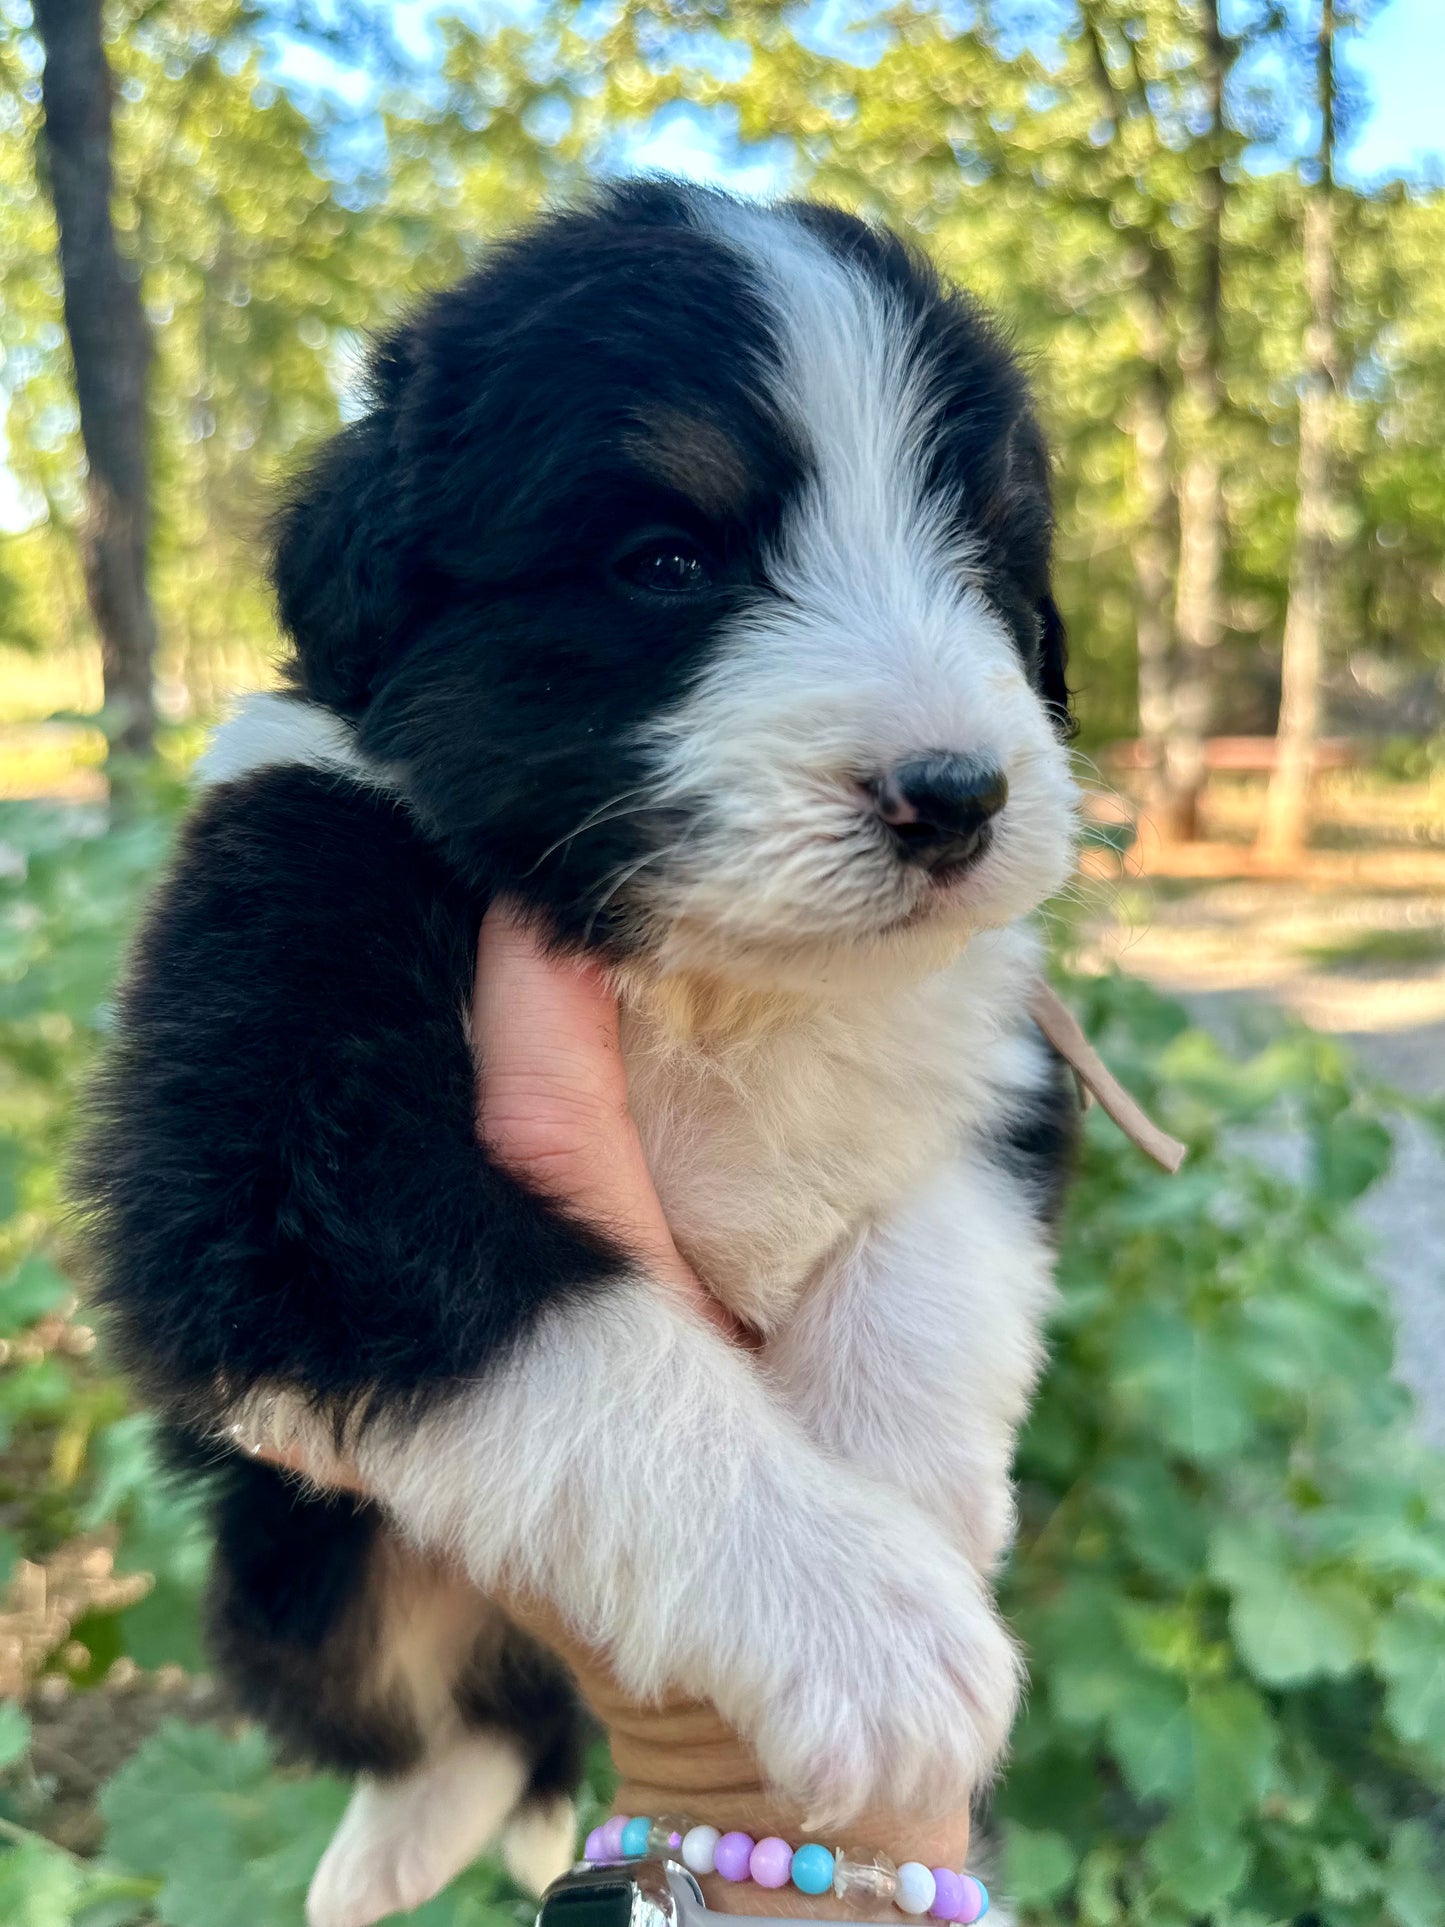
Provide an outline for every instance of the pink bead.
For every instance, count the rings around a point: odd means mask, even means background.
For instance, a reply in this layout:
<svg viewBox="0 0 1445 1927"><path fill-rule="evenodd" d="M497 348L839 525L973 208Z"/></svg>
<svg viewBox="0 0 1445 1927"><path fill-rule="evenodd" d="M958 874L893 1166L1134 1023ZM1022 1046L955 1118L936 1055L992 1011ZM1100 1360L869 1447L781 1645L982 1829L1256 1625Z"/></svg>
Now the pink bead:
<svg viewBox="0 0 1445 1927"><path fill-rule="evenodd" d="M963 1891L963 1903L956 1919L967 1927L981 1918L987 1907L986 1894L980 1883L970 1875L964 1874L959 1876Z"/></svg>
<svg viewBox="0 0 1445 1927"><path fill-rule="evenodd" d="M764 1838L755 1845L750 1856L749 1868L753 1882L764 1888L780 1888L787 1884L791 1874L792 1848L784 1839L773 1836Z"/></svg>
<svg viewBox="0 0 1445 1927"><path fill-rule="evenodd" d="M715 1873L730 1881L741 1882L750 1878L750 1862L755 1843L752 1837L741 1831L733 1831L722 1835L715 1845Z"/></svg>
<svg viewBox="0 0 1445 1927"><path fill-rule="evenodd" d="M583 1857L590 1862L600 1862L605 1856L603 1841L603 1828L597 1827L592 1830L587 1837L584 1848Z"/></svg>
<svg viewBox="0 0 1445 1927"><path fill-rule="evenodd" d="M945 1868L933 1868L936 1887L935 1901L929 1912L932 1918L943 1922L956 1922L960 1920L966 1897L962 1877L952 1870Z"/></svg>
<svg viewBox="0 0 1445 1927"><path fill-rule="evenodd" d="M598 1829L599 1843L602 1850L598 1858L605 1860L614 1860L620 1858L622 1850L622 1833L631 1816L614 1815Z"/></svg>

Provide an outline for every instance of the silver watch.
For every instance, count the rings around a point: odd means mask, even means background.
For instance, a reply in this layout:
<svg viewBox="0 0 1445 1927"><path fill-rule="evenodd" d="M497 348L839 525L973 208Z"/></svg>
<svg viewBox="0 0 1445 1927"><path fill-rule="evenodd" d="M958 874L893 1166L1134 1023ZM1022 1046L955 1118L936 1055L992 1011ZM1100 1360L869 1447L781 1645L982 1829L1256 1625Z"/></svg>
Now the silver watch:
<svg viewBox="0 0 1445 1927"><path fill-rule="evenodd" d="M678 1859L648 1855L607 1865L581 1864L552 1883L541 1896L535 1927L728 1927L741 1917L708 1910L695 1877ZM812 1922L810 1927L859 1927L856 1922Z"/></svg>

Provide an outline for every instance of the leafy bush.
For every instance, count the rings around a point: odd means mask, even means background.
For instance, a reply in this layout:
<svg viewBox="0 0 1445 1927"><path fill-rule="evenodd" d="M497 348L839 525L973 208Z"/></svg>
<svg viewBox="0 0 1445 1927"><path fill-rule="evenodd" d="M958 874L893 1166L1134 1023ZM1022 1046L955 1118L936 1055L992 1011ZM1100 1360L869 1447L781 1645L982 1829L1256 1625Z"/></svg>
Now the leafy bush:
<svg viewBox="0 0 1445 1927"><path fill-rule="evenodd" d="M1012 1889L1038 1921L1118 1927L1259 1927L1282 1920L1331 1927L1428 1927L1445 1919L1439 1816L1445 1781L1445 1476L1411 1437L1409 1399L1392 1378L1393 1325L1349 1219L1349 1204L1384 1171L1391 1145L1377 1095L1355 1087L1339 1049L1305 1033L1286 1034L1244 1065L1233 1063L1174 1006L1128 980L1103 978L1071 986L1091 1033L1123 1077L1192 1141L1195 1155L1177 1180L1148 1169L1094 1113L1064 1250L1053 1367L1021 1449L1023 1527L1008 1586L1008 1606L1032 1653L1033 1690L1001 1801ZM1287 1121L1305 1137L1309 1164L1302 1183L1281 1176L1237 1148L1240 1134Z"/></svg>
<svg viewBox="0 0 1445 1927"><path fill-rule="evenodd" d="M1434 1927L1445 1920L1440 1818L1445 1781L1445 1477L1412 1439L1408 1399L1391 1378L1392 1325L1348 1212L1390 1157L1384 1096L1358 1085L1337 1048L1292 1032L1240 1065L1136 982L1075 980L1067 988L1115 1067L1194 1147L1181 1178L1159 1176L1093 1112L1065 1244L1053 1366L1021 1449L1021 1534L1006 1602L1032 1653L1033 1691L999 1803L1009 1886L1036 1927L1270 1927ZM0 818L0 1261L0 1334L12 1348L0 1384L0 1499L16 1551L39 1556L77 1531L114 1530L119 1568L157 1575L146 1599L87 1618L65 1663L86 1683L122 1654L145 1666L197 1663L195 1600L204 1554L194 1517L154 1476L149 1425L74 1333L55 1171L77 1082L104 1028L106 991L139 891L164 850L180 789L166 780L133 797L127 818L102 839L97 814L11 806ZM45 1791L26 1766L27 1724L13 1705L0 1719L0 1920L18 1927L288 1927L344 1795L337 1782L280 1775L257 1732L171 1722L156 1731L104 1790L105 1848L81 1861L40 1837ZM433 1927L505 1927L527 1911L498 1870L484 1865L415 1917ZM1246 1147L1287 1127L1308 1147L1308 1168L1298 1181L1260 1162ZM607 1768L594 1761L592 1802L605 1799Z"/></svg>

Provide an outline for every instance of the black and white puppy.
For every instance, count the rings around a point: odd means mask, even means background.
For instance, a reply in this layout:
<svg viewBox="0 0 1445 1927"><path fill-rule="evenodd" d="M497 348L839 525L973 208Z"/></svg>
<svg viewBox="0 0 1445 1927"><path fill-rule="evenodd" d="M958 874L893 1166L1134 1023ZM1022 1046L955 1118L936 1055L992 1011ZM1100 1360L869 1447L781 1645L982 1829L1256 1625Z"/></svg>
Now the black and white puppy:
<svg viewBox="0 0 1445 1927"><path fill-rule="evenodd" d="M936 1807L984 1783L1009 1733L1020 1669L986 1582L1010 1535L1010 1448L1037 1370L1072 1095L1025 1012L1041 953L1026 919L1070 871L1074 806L1045 456L1019 369L987 321L896 238L822 206L763 207L656 181L615 188L512 239L380 347L368 412L332 442L280 521L274 580L295 651L291 695L254 699L208 752L209 785L137 946L87 1171L104 1285L126 1355L212 1484L218 1544L211 1619L218 1665L292 1752L362 1776L310 1896L316 1927L357 1927L433 1893L500 1830L521 1874L545 1880L569 1857L579 1720L561 1671L486 1609L475 1591L505 1578L551 1598L639 1696L674 1687L714 1700L822 1825L875 1800ZM632 1102L676 1241L716 1294L766 1336L760 1358L739 1356L615 1247L497 1169L478 1145L466 1013L480 917L503 890L616 971ZM354 1452L378 1503L324 1501L225 1445L229 1432Z"/></svg>

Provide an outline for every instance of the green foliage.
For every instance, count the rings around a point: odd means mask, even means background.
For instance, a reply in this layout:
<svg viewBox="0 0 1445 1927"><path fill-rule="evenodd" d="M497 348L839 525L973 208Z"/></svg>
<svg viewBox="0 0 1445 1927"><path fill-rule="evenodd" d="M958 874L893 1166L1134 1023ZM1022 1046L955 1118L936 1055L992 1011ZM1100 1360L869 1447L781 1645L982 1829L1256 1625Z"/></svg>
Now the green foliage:
<svg viewBox="0 0 1445 1927"><path fill-rule="evenodd" d="M1445 1861L1426 1819L1445 1790L1445 1472L1413 1439L1407 1398L1390 1376L1393 1330L1347 1208L1388 1163L1389 1137L1376 1097L1357 1088L1338 1049L1304 1034L1287 1035L1241 1067L1139 985L1106 979L1072 984L1092 1034L1124 1078L1193 1142L1193 1158L1177 1181L1147 1170L1095 1112L1064 1249L1053 1366L1020 1453L1023 1523L1006 1599L1031 1653L1033 1689L1001 1798L1010 1864L1041 1923L1163 1927L1188 1921L1305 1921L1332 1927L1445 1919ZM1305 1181L1293 1184L1243 1153L1241 1136L1289 1120L1310 1149Z"/></svg>
<svg viewBox="0 0 1445 1927"><path fill-rule="evenodd" d="M1412 1439L1408 1399L1391 1377L1391 1323L1348 1211L1389 1158L1386 1095L1362 1086L1335 1045L1290 1031L1241 1064L1186 1024L1178 1009L1127 979L1076 979L1066 986L1113 1065L1193 1147L1183 1176L1163 1178L1091 1112L1083 1171L1065 1237L1053 1364L1022 1447L1021 1533L1005 1599L1031 1653L1033 1690L999 1802L1006 1880L1034 1927L1270 1927L1441 1927L1445 1888L1437 1818L1445 1782L1445 1472ZM11 860L0 906L6 968L0 991L0 1119L17 1145L0 1322L14 1332L67 1308L74 1290L54 1216L64 1116L105 1024L105 991L140 888L166 848L177 788L159 781L104 839L94 812L13 807L3 823ZM172 1927L287 1926L343 1797L336 1783L278 1773L258 1733L171 1725L157 1733L105 1790L106 1845L98 1863L79 1863L24 1829L25 1804L0 1791L0 1918L56 1927L152 1922ZM96 1653L197 1665L196 1604L205 1546L189 1504L156 1476L148 1420L131 1413L102 1364L53 1351L0 1373L10 1447L3 1462L17 1549L38 1554L67 1532L114 1524L121 1570L155 1574L148 1597L86 1633ZM522 1906L497 1869L485 1865L417 1917L436 1927L503 1927ZM1247 1145L1288 1126L1310 1152L1297 1182L1257 1163ZM24 1755L25 1722L0 1713L0 1772Z"/></svg>

